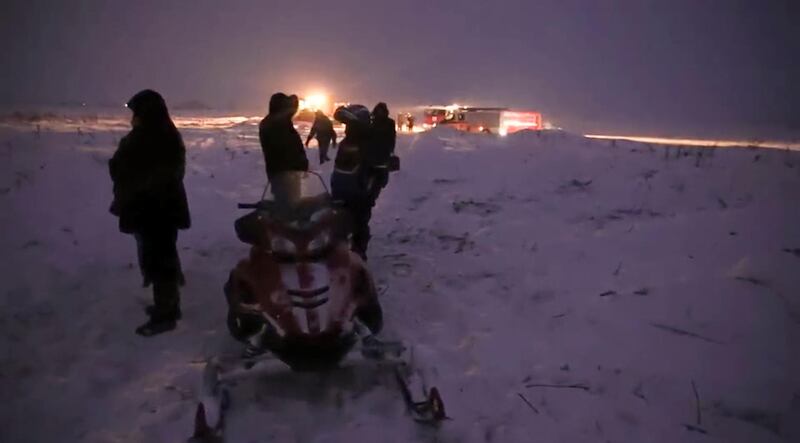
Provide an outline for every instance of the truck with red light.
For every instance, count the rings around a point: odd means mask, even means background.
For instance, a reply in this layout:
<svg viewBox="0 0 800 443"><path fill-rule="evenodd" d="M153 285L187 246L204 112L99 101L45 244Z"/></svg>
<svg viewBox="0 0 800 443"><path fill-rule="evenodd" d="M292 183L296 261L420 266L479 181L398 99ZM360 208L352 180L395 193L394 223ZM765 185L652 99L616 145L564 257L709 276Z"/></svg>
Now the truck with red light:
<svg viewBox="0 0 800 443"><path fill-rule="evenodd" d="M436 126L444 121L450 107L446 106L428 106L423 111L423 118L422 125L423 129L430 129Z"/></svg>
<svg viewBox="0 0 800 443"><path fill-rule="evenodd" d="M524 130L543 130L542 116L539 112L520 110L511 110L507 108L491 107L459 107L454 109L448 109L444 120L438 124L447 125L466 132L478 132L505 135Z"/></svg>

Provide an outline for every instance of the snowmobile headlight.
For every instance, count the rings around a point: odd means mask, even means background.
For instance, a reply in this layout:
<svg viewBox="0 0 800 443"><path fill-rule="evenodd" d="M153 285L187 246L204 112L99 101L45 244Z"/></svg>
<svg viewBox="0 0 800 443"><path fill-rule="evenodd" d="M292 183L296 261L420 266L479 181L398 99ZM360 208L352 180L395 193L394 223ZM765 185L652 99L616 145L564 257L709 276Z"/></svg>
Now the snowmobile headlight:
<svg viewBox="0 0 800 443"><path fill-rule="evenodd" d="M308 251L309 255L315 255L319 254L329 246L331 242L331 236L329 231L325 230L308 243Z"/></svg>
<svg viewBox="0 0 800 443"><path fill-rule="evenodd" d="M321 220L331 212L332 212L331 208L326 208L315 211L312 215L311 214L310 221L311 223L315 223L320 221Z"/></svg>
<svg viewBox="0 0 800 443"><path fill-rule="evenodd" d="M271 249L273 253L280 254L292 255L296 253L296 247L294 243L288 239L283 237L272 237L270 244Z"/></svg>

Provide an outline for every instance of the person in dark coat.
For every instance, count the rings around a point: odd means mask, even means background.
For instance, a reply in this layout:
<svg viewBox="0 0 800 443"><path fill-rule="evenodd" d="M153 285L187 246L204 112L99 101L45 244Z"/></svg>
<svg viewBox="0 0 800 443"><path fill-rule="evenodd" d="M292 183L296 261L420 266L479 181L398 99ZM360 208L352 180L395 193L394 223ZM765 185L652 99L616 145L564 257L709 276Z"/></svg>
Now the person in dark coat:
<svg viewBox="0 0 800 443"><path fill-rule="evenodd" d="M388 108L385 103L381 102L374 107L372 114L372 124L369 147L365 153L364 165L365 169L364 173L367 174L366 183L373 207L382 190L388 183L390 158L394 153L396 141L396 130L395 121L390 118Z"/></svg>
<svg viewBox="0 0 800 443"><path fill-rule="evenodd" d="M270 98L268 115L259 124L259 138L265 162L267 176L271 186L272 192L276 199L290 202L299 198L301 190L297 174L286 174L287 172L302 171L308 171L308 161L302 140L294 127L292 119L298 109L299 101L296 95L288 96L281 92L274 94Z"/></svg>
<svg viewBox="0 0 800 443"><path fill-rule="evenodd" d="M341 202L351 215L352 223L352 240L351 249L366 260L366 251L370 236L369 222L371 217L371 205L362 164L369 146L371 130L369 109L361 105L351 105L338 108L334 114L334 118L345 125L345 137L341 142L334 163L334 170L331 176L331 184L332 198Z"/></svg>
<svg viewBox="0 0 800 443"><path fill-rule="evenodd" d="M181 136L170 117L164 100L156 91L144 90L133 96L126 106L133 112L132 129L121 141L109 164L114 199L110 211L119 218L119 231L135 236L139 252L140 264L146 285L152 282L154 304L146 309L150 319L135 330L137 334L149 336L174 329L181 316L179 290L183 277L176 244L178 231L188 229L191 224L189 209L183 182L185 167L185 148Z"/></svg>
<svg viewBox="0 0 800 443"><path fill-rule="evenodd" d="M327 154L331 141L334 148L336 148L337 140L337 136L331 121L321 110L317 110L315 114L315 119L304 146L308 147L311 140L316 136L319 152L319 164L321 165L330 160Z"/></svg>

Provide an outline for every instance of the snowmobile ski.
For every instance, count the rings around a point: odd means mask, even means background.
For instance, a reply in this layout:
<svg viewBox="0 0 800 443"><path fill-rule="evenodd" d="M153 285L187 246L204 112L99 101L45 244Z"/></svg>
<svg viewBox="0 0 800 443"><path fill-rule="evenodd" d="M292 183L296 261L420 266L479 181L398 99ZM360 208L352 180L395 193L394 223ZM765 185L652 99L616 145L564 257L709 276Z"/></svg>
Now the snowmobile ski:
<svg viewBox="0 0 800 443"><path fill-rule="evenodd" d="M204 370L201 390L202 396L198 403L195 415L194 433L186 443L224 443L225 412L228 408L230 400L228 392L220 383L220 367L214 362L209 362Z"/></svg>
<svg viewBox="0 0 800 443"><path fill-rule="evenodd" d="M416 422L433 425L438 425L443 421L449 419L446 414L444 403L438 390L435 386L428 389L424 379L420 373L408 367L403 367L399 366L395 368L395 377L408 410Z"/></svg>

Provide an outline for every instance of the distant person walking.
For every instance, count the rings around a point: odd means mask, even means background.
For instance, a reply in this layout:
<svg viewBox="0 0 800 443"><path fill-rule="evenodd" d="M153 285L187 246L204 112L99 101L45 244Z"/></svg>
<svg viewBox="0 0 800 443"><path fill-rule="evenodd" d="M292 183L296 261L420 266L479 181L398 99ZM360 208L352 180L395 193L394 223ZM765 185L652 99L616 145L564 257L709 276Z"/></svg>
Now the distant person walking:
<svg viewBox="0 0 800 443"><path fill-rule="evenodd" d="M413 132L413 130L415 122L415 118L414 116L409 114L407 117L407 127L409 132Z"/></svg>
<svg viewBox="0 0 800 443"><path fill-rule="evenodd" d="M131 121L132 129L121 141L108 166L113 183L113 200L110 211L119 218L119 231L135 235L145 287L152 283L154 304L147 307L148 321L136 329L136 333L147 337L174 329L177 321L181 318L179 287L184 282L176 244L179 229L188 229L191 223L189 209L183 182L185 167L185 148L181 136L170 117L164 99L156 91L144 90L133 96L126 106L134 113Z"/></svg>
<svg viewBox="0 0 800 443"><path fill-rule="evenodd" d="M331 121L321 110L317 110L315 114L315 119L304 146L308 147L311 140L316 136L319 152L319 164L321 165L330 160L327 154L330 144L336 149L337 137Z"/></svg>
<svg viewBox="0 0 800 443"><path fill-rule="evenodd" d="M270 99L268 115L259 123L259 138L265 162L267 176L275 199L285 203L291 203L300 198L301 184L299 175L291 172L308 170L308 161L302 140L293 125L292 119L299 107L299 101L296 95L289 96L280 92L272 95Z"/></svg>

